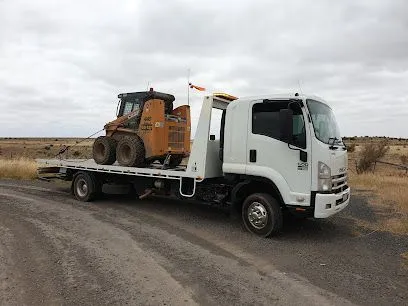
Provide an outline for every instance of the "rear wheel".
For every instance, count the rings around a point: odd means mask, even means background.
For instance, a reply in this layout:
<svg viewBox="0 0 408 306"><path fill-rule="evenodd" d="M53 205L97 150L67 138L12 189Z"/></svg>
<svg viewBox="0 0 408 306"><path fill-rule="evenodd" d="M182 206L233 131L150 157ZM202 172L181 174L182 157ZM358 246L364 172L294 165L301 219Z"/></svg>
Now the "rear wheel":
<svg viewBox="0 0 408 306"><path fill-rule="evenodd" d="M111 137L107 136L99 136L95 141L93 145L93 158L97 164L108 165L110 165L114 163L116 159L116 147L117 143L116 140Z"/></svg>
<svg viewBox="0 0 408 306"><path fill-rule="evenodd" d="M124 166L139 167L143 167L145 163L145 150L144 145L142 140L139 136L136 135L124 137L120 140L117 146L116 153L117 160L120 165Z"/></svg>
<svg viewBox="0 0 408 306"><path fill-rule="evenodd" d="M244 202L242 208L242 218L245 228L249 231L257 235L264 237L268 237L279 232L282 227L283 220L282 213L279 203L271 195L264 193L256 193L247 197Z"/></svg>
<svg viewBox="0 0 408 306"><path fill-rule="evenodd" d="M73 193L78 201L88 202L93 200L102 193L102 184L98 178L94 174L86 172L80 172L75 175L71 188Z"/></svg>

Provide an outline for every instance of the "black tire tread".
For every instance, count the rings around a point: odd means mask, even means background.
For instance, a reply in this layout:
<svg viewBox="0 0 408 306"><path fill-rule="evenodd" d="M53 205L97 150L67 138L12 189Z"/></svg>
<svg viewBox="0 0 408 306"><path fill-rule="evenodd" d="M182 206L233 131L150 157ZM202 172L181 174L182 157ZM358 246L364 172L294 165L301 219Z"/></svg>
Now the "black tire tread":
<svg viewBox="0 0 408 306"><path fill-rule="evenodd" d="M98 164L107 165L112 165L116 160L116 149L117 143L115 139L111 137L107 136L99 136L94 142L92 152L94 161ZM97 155L95 149L95 148L97 144L103 144L105 147L106 152L104 156L102 157Z"/></svg>
<svg viewBox="0 0 408 306"><path fill-rule="evenodd" d="M143 167L145 164L145 149L144 144L141 138L137 134L132 136L127 136L122 138L117 145L117 149L116 154L118 162L121 166L138 167ZM127 160L122 159L122 149L123 145L128 145L131 149L131 157Z"/></svg>
<svg viewBox="0 0 408 306"><path fill-rule="evenodd" d="M268 237L278 234L282 228L283 224L283 220L282 211L278 201L274 197L269 194L265 193L254 193L246 198L242 206L242 220L245 227L248 231L260 236L264 237ZM263 203L268 211L269 216L267 226L263 229L260 230L253 227L252 226L247 219L247 213L246 209L248 205L254 201L255 199Z"/></svg>
<svg viewBox="0 0 408 306"><path fill-rule="evenodd" d="M80 171L74 177L72 184L72 192L74 195L79 201L88 202L92 201L98 196L102 189L102 185L100 181L98 180L94 174L88 172ZM87 183L88 187L88 193L85 197L81 197L77 194L76 189L76 183L80 178L84 178Z"/></svg>

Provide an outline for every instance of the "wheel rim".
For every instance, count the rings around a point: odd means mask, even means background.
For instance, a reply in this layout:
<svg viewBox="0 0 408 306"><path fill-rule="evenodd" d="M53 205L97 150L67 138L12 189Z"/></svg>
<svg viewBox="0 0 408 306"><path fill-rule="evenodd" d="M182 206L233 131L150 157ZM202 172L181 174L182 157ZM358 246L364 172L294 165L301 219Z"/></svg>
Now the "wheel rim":
<svg viewBox="0 0 408 306"><path fill-rule="evenodd" d="M254 228L258 229L262 229L266 226L268 219L268 213L264 205L258 202L253 202L248 208L248 219L250 223Z"/></svg>
<svg viewBox="0 0 408 306"><path fill-rule="evenodd" d="M77 193L80 197L84 197L86 196L88 192L88 188L87 184L85 180L81 178L81 179L78 180L76 189Z"/></svg>

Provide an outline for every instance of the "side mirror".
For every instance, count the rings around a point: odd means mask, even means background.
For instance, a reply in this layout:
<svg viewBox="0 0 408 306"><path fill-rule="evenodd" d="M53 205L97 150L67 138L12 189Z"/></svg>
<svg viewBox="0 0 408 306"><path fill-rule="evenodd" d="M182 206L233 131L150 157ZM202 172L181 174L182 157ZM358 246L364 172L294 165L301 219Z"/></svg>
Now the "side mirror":
<svg viewBox="0 0 408 306"><path fill-rule="evenodd" d="M293 110L289 109L281 109L279 115L280 127L281 141L285 142L289 144L292 144L293 140Z"/></svg>

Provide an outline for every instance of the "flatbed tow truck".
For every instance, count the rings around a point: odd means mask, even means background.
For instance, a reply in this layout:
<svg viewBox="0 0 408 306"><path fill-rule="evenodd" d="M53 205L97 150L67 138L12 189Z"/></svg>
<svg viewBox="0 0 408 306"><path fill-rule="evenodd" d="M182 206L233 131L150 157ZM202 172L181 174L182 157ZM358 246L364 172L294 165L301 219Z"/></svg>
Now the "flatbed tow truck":
<svg viewBox="0 0 408 306"><path fill-rule="evenodd" d="M187 164L169 168L154 163L142 168L114 165L100 165L91 160L38 160L38 169L39 175L54 173L59 178L72 182L72 193L78 201L91 201L97 199L102 193L102 184L128 184L139 199L152 195L174 196L183 199L192 199L235 209L242 217L242 222L247 230L259 236L268 237L281 231L283 220L283 215L286 211L303 217L326 218L339 212L349 204L350 190L347 181L347 150L341 139L339 129L332 110L324 100L318 97L293 94L243 98L234 100L228 99L228 95L214 94L204 98L191 152ZM209 131L214 108L222 111L219 139ZM156 123L154 128L160 128L160 123Z"/></svg>

